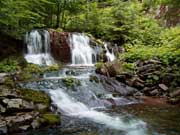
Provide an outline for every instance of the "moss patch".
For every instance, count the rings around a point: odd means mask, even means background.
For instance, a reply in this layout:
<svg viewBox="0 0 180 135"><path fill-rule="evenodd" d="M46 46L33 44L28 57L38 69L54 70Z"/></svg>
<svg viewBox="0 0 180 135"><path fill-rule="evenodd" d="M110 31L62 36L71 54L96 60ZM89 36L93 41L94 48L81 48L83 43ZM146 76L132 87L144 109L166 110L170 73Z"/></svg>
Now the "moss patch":
<svg viewBox="0 0 180 135"><path fill-rule="evenodd" d="M81 85L81 82L78 80L74 78L68 77L66 78L65 78L62 80L64 84L68 87L79 86Z"/></svg>
<svg viewBox="0 0 180 135"><path fill-rule="evenodd" d="M23 99L34 102L35 103L41 103L48 106L50 105L50 99L48 95L44 92L42 91L38 91L27 89L20 89L18 90L17 90L20 95L20 97L21 95Z"/></svg>
<svg viewBox="0 0 180 135"><path fill-rule="evenodd" d="M48 114L42 114L42 118L41 122L53 125L56 124L60 124L60 116L56 114L46 113Z"/></svg>

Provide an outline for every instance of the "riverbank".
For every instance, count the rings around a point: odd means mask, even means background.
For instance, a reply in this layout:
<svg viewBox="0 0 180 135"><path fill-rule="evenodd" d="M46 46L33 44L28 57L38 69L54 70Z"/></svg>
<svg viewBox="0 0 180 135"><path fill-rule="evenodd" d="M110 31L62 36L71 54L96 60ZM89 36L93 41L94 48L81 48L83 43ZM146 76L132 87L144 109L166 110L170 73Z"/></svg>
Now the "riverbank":
<svg viewBox="0 0 180 135"><path fill-rule="evenodd" d="M120 82L121 82L129 86L137 89L139 93L134 93L134 96L142 96L159 97L163 97L167 98L167 102L171 104L180 104L180 99L179 78L179 73L178 75L179 70L177 66L168 66L162 63L161 61L157 60L149 59L151 60L142 61L138 61L134 63L130 63L124 62L120 60L116 60L112 62L108 62L103 64L97 64L96 67L97 67L96 72L100 74L114 78Z"/></svg>

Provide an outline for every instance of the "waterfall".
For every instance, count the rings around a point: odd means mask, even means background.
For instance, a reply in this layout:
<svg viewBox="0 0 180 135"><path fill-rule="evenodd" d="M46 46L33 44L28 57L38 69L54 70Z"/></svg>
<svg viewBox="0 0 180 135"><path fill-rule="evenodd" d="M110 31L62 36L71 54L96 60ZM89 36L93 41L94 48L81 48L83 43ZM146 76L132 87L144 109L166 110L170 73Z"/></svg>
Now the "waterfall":
<svg viewBox="0 0 180 135"><path fill-rule="evenodd" d="M96 53L94 49L90 46L90 41L89 37L83 34L77 33L73 33L70 37L70 41L71 55L72 65L81 65L92 66L96 61Z"/></svg>
<svg viewBox="0 0 180 135"><path fill-rule="evenodd" d="M105 125L105 126L113 129L122 131L126 133L125 135L145 135L146 133L146 123L145 123L142 121L138 120L134 120L126 122L121 117L111 116L110 115L103 112L97 111L91 108L90 108L83 103L75 100L75 99L71 97L63 91L63 89L59 88L61 89L53 90L52 90L49 92L52 100L54 104L58 107L59 111L65 114L65 115L77 117L82 118L86 118L100 124Z"/></svg>
<svg viewBox="0 0 180 135"><path fill-rule="evenodd" d="M107 43L104 43L104 46L106 51L106 55L108 59L108 61L112 61L115 60L116 57L115 56L113 51L112 49L112 53L110 52L107 46Z"/></svg>
<svg viewBox="0 0 180 135"><path fill-rule="evenodd" d="M41 65L50 65L54 63L54 61L50 53L50 36L48 31L44 30L38 31L39 30L34 30L29 33L27 31L25 38L25 43L27 47L27 52L24 57L27 61L27 62L36 64Z"/></svg>

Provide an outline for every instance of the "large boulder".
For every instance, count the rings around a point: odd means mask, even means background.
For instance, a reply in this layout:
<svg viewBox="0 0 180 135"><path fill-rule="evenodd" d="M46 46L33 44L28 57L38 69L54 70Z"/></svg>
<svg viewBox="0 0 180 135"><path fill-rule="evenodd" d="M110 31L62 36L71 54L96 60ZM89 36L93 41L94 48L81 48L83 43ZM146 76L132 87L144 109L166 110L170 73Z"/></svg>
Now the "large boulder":
<svg viewBox="0 0 180 135"><path fill-rule="evenodd" d="M0 73L0 84L3 84L5 81L5 79L8 74L6 73Z"/></svg>
<svg viewBox="0 0 180 135"><path fill-rule="evenodd" d="M49 29L50 36L51 42L51 52L53 56L55 59L65 63L69 63L71 60L71 51L69 43L69 33L65 32L59 32L55 30L51 29Z"/></svg>
<svg viewBox="0 0 180 135"><path fill-rule="evenodd" d="M31 110L35 109L35 107L33 103L31 102L29 102L19 98L14 99L10 99L6 98L4 100L3 98L3 103L6 104L8 110L15 109L17 111L27 110Z"/></svg>
<svg viewBox="0 0 180 135"><path fill-rule="evenodd" d="M122 65L120 61L116 60L115 61L109 62L102 64L101 65L97 67L96 72L106 76L116 77L114 76L118 75L119 72L122 67L121 68Z"/></svg>

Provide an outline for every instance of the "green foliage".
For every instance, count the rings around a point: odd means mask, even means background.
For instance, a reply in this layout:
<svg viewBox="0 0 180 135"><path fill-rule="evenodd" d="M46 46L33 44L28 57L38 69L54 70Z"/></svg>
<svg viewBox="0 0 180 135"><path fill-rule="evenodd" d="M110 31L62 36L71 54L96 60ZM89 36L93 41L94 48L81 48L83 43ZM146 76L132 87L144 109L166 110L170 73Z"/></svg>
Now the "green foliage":
<svg viewBox="0 0 180 135"><path fill-rule="evenodd" d="M124 62L123 61L122 66L123 71L130 71L130 72L135 70L135 64L134 63L130 63Z"/></svg>
<svg viewBox="0 0 180 135"><path fill-rule="evenodd" d="M6 1L1 1L0 10L0 21L1 31L16 38L22 39L23 35L26 31L33 29L31 28L36 28L43 27L47 26L45 20L47 16L48 18L48 12L50 12L46 10L47 6L51 9L52 4L50 1L50 0L16 0L4 0Z"/></svg>
<svg viewBox="0 0 180 135"><path fill-rule="evenodd" d="M20 68L20 67L18 62L19 61L13 58L7 58L3 60L0 62L0 72L6 72L6 73L18 71Z"/></svg>
<svg viewBox="0 0 180 135"><path fill-rule="evenodd" d="M63 65L54 64L53 65L45 67L44 70L44 72L56 71L60 69L62 66Z"/></svg>
<svg viewBox="0 0 180 135"><path fill-rule="evenodd" d="M30 63L28 64L23 68L23 72L26 73L37 74L35 73L40 74L46 72L56 71L60 69L61 67L61 65L55 64L50 66L46 66L44 67L34 64Z"/></svg>
<svg viewBox="0 0 180 135"><path fill-rule="evenodd" d="M103 62L99 62L95 64L96 69L101 69L102 65L103 67Z"/></svg>
<svg viewBox="0 0 180 135"><path fill-rule="evenodd" d="M180 28L178 25L177 27L166 29L159 35L159 42L157 42L156 46L151 46L153 45L147 46L141 44L137 45L126 44L126 53L121 55L120 58L125 59L125 61L130 62L134 62L138 60L158 59L159 59L164 63L168 65L172 65L173 63L180 64L179 59L180 61L180 43L179 45L180 39ZM157 41L156 39L155 41Z"/></svg>
<svg viewBox="0 0 180 135"><path fill-rule="evenodd" d="M8 87L9 88L14 88L15 87L15 83L12 77L13 76L9 76L5 78L5 80L4 85Z"/></svg>
<svg viewBox="0 0 180 135"><path fill-rule="evenodd" d="M42 68L38 65L34 64L27 64L25 68L22 70L27 73L27 72L30 73L42 73L43 72Z"/></svg>

